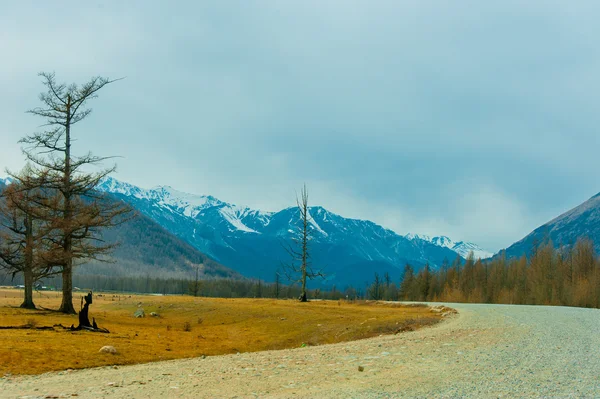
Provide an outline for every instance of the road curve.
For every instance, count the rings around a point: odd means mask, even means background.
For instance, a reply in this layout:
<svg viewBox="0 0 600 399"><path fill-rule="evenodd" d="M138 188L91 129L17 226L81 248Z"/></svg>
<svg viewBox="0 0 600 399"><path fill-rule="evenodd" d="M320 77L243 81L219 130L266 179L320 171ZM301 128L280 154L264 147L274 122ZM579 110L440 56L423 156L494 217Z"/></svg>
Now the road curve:
<svg viewBox="0 0 600 399"><path fill-rule="evenodd" d="M22 377L17 376L0 378L0 398L36 397L119 398L382 398L443 397L453 398L580 397L600 398L600 310L560 307L462 304L446 304L458 310L459 314L433 327L414 332L325 346L161 362L141 365L99 368Z"/></svg>

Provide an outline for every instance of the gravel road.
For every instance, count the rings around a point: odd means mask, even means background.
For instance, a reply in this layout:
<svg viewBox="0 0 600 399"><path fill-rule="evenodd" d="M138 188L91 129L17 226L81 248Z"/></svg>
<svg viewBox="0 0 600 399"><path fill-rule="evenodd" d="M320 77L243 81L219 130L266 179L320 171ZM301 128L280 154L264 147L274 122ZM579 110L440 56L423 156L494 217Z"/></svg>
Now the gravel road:
<svg viewBox="0 0 600 399"><path fill-rule="evenodd" d="M488 398L548 397L600 398L600 310L559 307L455 304L447 304L460 312L436 326L418 331L346 343L297 349L191 359L130 366L111 367L45 374L38 376L0 378L0 398L28 397L33 398L73 397L86 398L365 398L459 397Z"/></svg>

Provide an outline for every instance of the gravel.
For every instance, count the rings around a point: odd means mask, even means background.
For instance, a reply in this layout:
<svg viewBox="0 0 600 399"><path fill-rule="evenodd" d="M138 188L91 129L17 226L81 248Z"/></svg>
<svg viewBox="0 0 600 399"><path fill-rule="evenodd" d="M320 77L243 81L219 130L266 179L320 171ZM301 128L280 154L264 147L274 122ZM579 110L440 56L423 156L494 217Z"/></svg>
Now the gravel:
<svg viewBox="0 0 600 399"><path fill-rule="evenodd" d="M600 310L559 307L458 304L447 304L460 312L438 325L418 331L333 345L172 361L130 366L108 367L43 374L38 376L6 376L0 379L0 398L30 397L129 398L408 398L416 397L481 398L557 397L574 398L600 398Z"/></svg>

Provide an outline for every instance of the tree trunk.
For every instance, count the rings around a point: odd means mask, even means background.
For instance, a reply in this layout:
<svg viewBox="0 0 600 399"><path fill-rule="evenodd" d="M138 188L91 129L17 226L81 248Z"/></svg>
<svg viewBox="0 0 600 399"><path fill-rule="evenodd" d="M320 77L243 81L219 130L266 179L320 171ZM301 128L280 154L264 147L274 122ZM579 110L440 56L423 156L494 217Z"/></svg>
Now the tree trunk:
<svg viewBox="0 0 600 399"><path fill-rule="evenodd" d="M305 188L302 194L301 216L303 226L302 237L302 263L301 267L302 275L302 291L301 295L299 299L302 302L307 302L306 283L307 278L308 246L308 232L309 214L307 198Z"/></svg>
<svg viewBox="0 0 600 399"><path fill-rule="evenodd" d="M35 305L33 302L32 294L34 281L33 270L33 225L32 220L28 215L24 221L26 229L25 263L23 271L24 277L24 301L21 305L22 308L35 309Z"/></svg>
<svg viewBox="0 0 600 399"><path fill-rule="evenodd" d="M305 302L309 301L307 299L307 295L305 290L303 290L299 298L299 301L301 302Z"/></svg>
<svg viewBox="0 0 600 399"><path fill-rule="evenodd" d="M35 305L33 301L33 282L34 284L33 271L29 268L24 269L24 287L25 285L24 294L24 302L19 306L22 308L31 309L35 309Z"/></svg>
<svg viewBox="0 0 600 399"><path fill-rule="evenodd" d="M65 258L62 275L63 279L62 296L62 303L58 311L69 314L76 314L72 301L72 275L73 259L71 255L72 249L72 233L71 228L73 216L71 198L72 194L71 189L71 181L72 177L71 164L71 139L70 135L71 113L71 96L69 95L67 101L67 116L65 128L65 161L63 186L64 206L64 220L66 228L63 247Z"/></svg>
<svg viewBox="0 0 600 399"><path fill-rule="evenodd" d="M62 302L58 312L69 314L76 314L72 301L73 296L72 289L72 269L71 260L69 259L63 269L62 276L63 283L62 292Z"/></svg>

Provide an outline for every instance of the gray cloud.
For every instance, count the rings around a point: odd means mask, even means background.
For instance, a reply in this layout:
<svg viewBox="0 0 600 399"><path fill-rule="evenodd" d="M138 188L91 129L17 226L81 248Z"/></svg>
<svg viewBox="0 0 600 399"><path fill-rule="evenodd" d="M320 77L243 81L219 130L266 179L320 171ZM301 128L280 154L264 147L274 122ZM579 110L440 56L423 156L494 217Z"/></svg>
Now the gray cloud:
<svg viewBox="0 0 600 399"><path fill-rule="evenodd" d="M93 103L94 113L78 127L79 149L91 148L98 154L119 154L119 178L143 186L166 184L194 193L210 193L225 200L272 210L292 205L295 190L305 181L315 202L345 216L371 219L398 232L436 233L473 241L493 250L505 247L545 221L594 194L600 187L597 128L600 124L597 108L600 90L599 7L596 2L485 2L437 3L382 1L237 2L126 3L104 2L87 7L75 2L63 9L31 3L6 6L0 18L0 88L0 138L0 163L17 170L23 163L16 140L42 123L23 112L37 105L35 96L42 88L35 73L54 69L59 79L78 82L96 74L128 78L104 89Z"/></svg>

